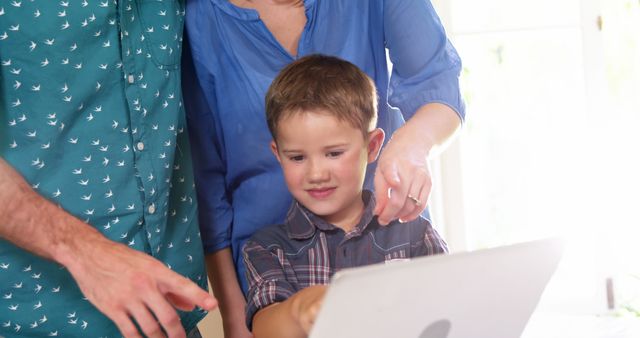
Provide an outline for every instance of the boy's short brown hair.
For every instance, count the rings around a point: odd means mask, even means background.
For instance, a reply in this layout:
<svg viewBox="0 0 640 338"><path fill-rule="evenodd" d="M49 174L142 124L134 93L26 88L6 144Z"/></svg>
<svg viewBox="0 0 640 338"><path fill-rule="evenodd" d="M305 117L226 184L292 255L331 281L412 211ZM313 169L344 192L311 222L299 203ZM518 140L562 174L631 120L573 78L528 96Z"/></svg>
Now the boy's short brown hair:
<svg viewBox="0 0 640 338"><path fill-rule="evenodd" d="M360 129L365 137L375 127L377 119L377 97L375 84L365 73L356 66L349 62L333 56L314 54L299 59L282 69L270 86L265 98L267 122L272 136L276 141L278 123L289 115L306 111L323 110L342 121L346 122L355 128Z"/></svg>

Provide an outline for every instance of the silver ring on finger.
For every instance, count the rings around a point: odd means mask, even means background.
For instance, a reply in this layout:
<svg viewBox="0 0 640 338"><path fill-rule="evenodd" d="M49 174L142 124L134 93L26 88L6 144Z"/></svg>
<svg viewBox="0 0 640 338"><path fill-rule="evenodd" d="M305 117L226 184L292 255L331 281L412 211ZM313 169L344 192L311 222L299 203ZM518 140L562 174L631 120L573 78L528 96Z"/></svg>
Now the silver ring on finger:
<svg viewBox="0 0 640 338"><path fill-rule="evenodd" d="M406 197L410 200L417 206L421 205L421 201L417 198L409 194L409 195Z"/></svg>

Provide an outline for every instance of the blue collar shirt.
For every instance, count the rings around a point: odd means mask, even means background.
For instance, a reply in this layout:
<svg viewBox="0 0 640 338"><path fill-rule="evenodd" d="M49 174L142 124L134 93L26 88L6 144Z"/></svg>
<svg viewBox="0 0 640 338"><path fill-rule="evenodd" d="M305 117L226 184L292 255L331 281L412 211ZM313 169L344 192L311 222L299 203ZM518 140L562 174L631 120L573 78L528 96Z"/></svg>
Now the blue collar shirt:
<svg viewBox="0 0 640 338"><path fill-rule="evenodd" d="M247 269L247 277L250 286L247 299L246 324L251 327L254 315L261 309L277 302L283 302L299 291L310 286L328 284L335 273L343 269L374 264L408 260L415 257L448 253L448 248L446 243L426 219L419 217L412 221L402 224L396 220L385 226L379 225L373 213L375 202L373 194L369 191L364 191L362 197L365 207L361 218L352 231L347 232L323 220L295 200L292 204L284 224L267 226L254 234L243 246L243 256Z"/></svg>

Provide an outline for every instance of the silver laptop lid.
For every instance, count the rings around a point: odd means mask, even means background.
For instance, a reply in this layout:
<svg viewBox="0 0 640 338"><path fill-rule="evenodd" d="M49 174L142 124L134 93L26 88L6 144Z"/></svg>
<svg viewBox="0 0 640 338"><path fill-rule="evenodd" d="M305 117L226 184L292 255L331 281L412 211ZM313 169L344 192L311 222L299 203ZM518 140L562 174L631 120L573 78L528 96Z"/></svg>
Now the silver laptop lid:
<svg viewBox="0 0 640 338"><path fill-rule="evenodd" d="M545 239L508 246L463 253L415 258L411 261L369 266L341 271L334 276L315 324L310 334L310 338L351 338L358 337L377 338L512 338L520 336L546 285L558 265L564 246L560 239Z"/></svg>

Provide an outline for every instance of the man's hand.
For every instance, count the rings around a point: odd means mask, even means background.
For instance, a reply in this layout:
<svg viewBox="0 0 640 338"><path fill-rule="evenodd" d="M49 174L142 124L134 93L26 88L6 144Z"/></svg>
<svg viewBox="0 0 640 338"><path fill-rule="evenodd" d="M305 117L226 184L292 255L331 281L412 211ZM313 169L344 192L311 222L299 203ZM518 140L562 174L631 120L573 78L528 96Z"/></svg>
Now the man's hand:
<svg viewBox="0 0 640 338"><path fill-rule="evenodd" d="M94 238L80 242L74 252L83 253L71 256L68 261L62 257L62 263L66 265L89 301L114 322L125 337L141 337L134 323L134 319L147 337L174 337L185 337L185 333L175 308L185 311L193 310L196 305L209 311L216 306L215 298L186 278L174 272L150 256L121 244L110 241L96 233Z"/></svg>
<svg viewBox="0 0 640 338"><path fill-rule="evenodd" d="M161 327L169 337L184 337L185 333L174 307L183 310L190 310L197 306L210 311L216 306L216 300L194 283L172 271L150 256L108 239L92 227L71 215L34 192L24 179L7 163L0 157L0 236L22 248L47 259L53 260L65 266L79 285L82 292L97 308L114 321L125 337L141 337L132 320L136 321L148 337L164 337Z"/></svg>

